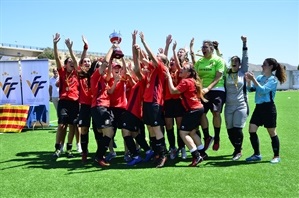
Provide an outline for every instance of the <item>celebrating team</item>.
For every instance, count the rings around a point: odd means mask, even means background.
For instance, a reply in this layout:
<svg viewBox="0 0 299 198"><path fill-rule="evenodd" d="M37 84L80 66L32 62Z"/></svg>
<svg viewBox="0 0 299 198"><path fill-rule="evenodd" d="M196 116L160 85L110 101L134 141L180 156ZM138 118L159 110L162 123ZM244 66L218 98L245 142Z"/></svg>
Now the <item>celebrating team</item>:
<svg viewBox="0 0 299 198"><path fill-rule="evenodd" d="M82 151L82 162L86 162L88 157L89 127L92 122L97 148L94 160L102 167L110 165L111 157L105 157L106 151L113 142L117 128L121 129L126 151L129 155L125 159L130 166L153 160L157 168L164 167L169 153L171 159L176 158L181 151L182 159L186 158L185 145L189 150L192 156L192 161L188 166L196 166L208 157L206 150L213 144L212 148L216 151L220 148L220 138L221 114L224 106L224 116L229 139L234 149L232 160L239 160L242 156L243 131L249 111L247 100L247 91L256 91L255 101L256 106L250 121L250 140L255 153L245 161L260 161L262 157L259 150L259 140L256 132L259 126L263 126L267 129L272 141L274 156L270 163L276 163L280 162L279 149L280 145L276 130L276 122L277 114L274 99L278 82L283 83L286 79L285 69L273 58L266 58L262 66L263 74L255 78L252 72L248 72L247 38L242 35L243 49L242 59L234 55L230 60L230 66L227 68L218 47L218 42L205 40L201 48L202 55L196 62L193 50L194 39L191 39L190 46L191 61L189 61L187 49L182 48L176 53L177 42L173 42L173 57L168 59L168 48L172 41L171 35L167 36L165 49L159 49L157 56L152 52L142 31L139 35L143 48L137 44L136 39L138 32L136 29L132 34L132 43L133 61L126 63L123 57L117 54L120 47L117 43L113 43L105 57L92 61L87 56L88 45L87 40L83 37L84 46L80 61L78 63L72 49L73 42L69 39L65 41L71 56L61 63L58 54L57 44L61 38L57 32L53 38L55 59L59 76L58 126L56 138L54 158L60 157L62 144L66 135L66 128L69 127L69 136L67 144L67 156L72 158L72 138L77 130L80 135ZM210 109L213 115L214 137L210 135L207 114ZM176 120L178 149L175 145L174 119ZM149 142L147 142L144 130L146 124L149 134ZM204 144L202 144L199 129L200 124L203 132ZM144 150L144 158L138 150L139 147ZM165 134L170 146L167 150ZM166 128L166 135L164 132L164 124ZM259 112L265 113L262 117Z"/></svg>

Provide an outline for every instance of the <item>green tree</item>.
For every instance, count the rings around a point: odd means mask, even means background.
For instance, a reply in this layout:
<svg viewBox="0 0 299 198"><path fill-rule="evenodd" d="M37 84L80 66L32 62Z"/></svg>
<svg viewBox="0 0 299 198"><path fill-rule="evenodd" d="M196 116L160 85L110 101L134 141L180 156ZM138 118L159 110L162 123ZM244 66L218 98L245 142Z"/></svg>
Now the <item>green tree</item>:
<svg viewBox="0 0 299 198"><path fill-rule="evenodd" d="M54 58L54 53L52 48L48 47L46 48L45 48L43 52L38 56L38 59L42 59L47 58L53 60Z"/></svg>

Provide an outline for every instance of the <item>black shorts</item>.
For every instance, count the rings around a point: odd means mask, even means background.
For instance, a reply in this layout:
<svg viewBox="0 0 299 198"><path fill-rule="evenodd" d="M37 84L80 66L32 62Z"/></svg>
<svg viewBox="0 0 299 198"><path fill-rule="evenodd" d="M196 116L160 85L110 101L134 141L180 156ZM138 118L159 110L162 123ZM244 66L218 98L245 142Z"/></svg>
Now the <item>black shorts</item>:
<svg viewBox="0 0 299 198"><path fill-rule="evenodd" d="M201 109L197 109L186 112L183 116L182 119L180 130L187 131L191 131L195 129L197 129L200 124L200 119L204 112L204 108L199 108Z"/></svg>
<svg viewBox="0 0 299 198"><path fill-rule="evenodd" d="M164 117L167 118L173 118L182 117L185 110L182 104L182 102L180 98L176 99L173 99L165 100L164 105Z"/></svg>
<svg viewBox="0 0 299 198"><path fill-rule="evenodd" d="M126 110L122 108L114 107L113 107L108 108L112 111L113 115L113 120L112 124L115 129L118 129L116 128L121 129L122 127L122 118L123 114Z"/></svg>
<svg viewBox="0 0 299 198"><path fill-rule="evenodd" d="M122 128L129 130L131 132L139 132L139 130L143 123L141 119L140 119L130 112L129 111L125 111L122 116Z"/></svg>
<svg viewBox="0 0 299 198"><path fill-rule="evenodd" d="M113 127L112 123L113 121L113 116L112 112L105 107L101 106L96 106L98 107L93 107L91 108L91 112L92 118L97 128L97 129L101 129L111 127Z"/></svg>
<svg viewBox="0 0 299 198"><path fill-rule="evenodd" d="M164 121L163 112L163 107L160 105L156 103L147 102L143 102L143 120L144 124L154 127L157 126L163 126L165 125Z"/></svg>
<svg viewBox="0 0 299 198"><path fill-rule="evenodd" d="M57 111L58 117L58 124L69 124L73 125L75 120L77 119L79 111L79 103L78 101L66 100L62 99L58 101L58 107Z"/></svg>
<svg viewBox="0 0 299 198"><path fill-rule="evenodd" d="M79 127L90 127L91 117L91 105L83 104L81 104L80 107L78 122Z"/></svg>
<svg viewBox="0 0 299 198"><path fill-rule="evenodd" d="M272 102L266 102L268 103L256 104L256 106L250 120L250 124L254 124L258 126L263 126L266 128L275 128L276 126L277 116L277 112L275 104Z"/></svg>
<svg viewBox="0 0 299 198"><path fill-rule="evenodd" d="M225 102L226 95L224 91L210 90L204 97L209 101L205 103L205 102L202 101L202 103L204 107L204 113L206 113L210 110L212 112L222 112L223 106Z"/></svg>

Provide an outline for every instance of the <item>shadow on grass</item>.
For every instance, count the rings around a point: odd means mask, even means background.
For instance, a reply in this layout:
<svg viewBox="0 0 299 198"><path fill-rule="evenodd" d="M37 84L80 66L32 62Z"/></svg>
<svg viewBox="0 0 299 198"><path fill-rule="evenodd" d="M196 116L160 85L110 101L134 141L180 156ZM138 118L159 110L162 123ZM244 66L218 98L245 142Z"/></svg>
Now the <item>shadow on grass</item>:
<svg viewBox="0 0 299 198"><path fill-rule="evenodd" d="M232 160L232 155L223 155L221 156L209 156L208 159L204 165L206 167L227 167L232 166L247 165L263 163L270 163L266 161L250 162L245 161L245 158L235 161Z"/></svg>
<svg viewBox="0 0 299 198"><path fill-rule="evenodd" d="M78 153L74 153L74 158L67 158L65 154L61 154L61 156L57 159L52 156L54 152L35 151L37 152L21 152L16 154L16 158L0 162L2 168L0 170L3 170L17 168L40 169L50 170L53 169L65 169L68 171L70 171L69 174L73 174L83 172L91 172L108 170L113 169L138 169L155 168L153 161L147 162L142 162L134 166L128 166L124 160L124 152L116 152L117 156L110 161L110 167L102 167L95 162L94 157L94 153L90 153L88 157L88 161L86 163L82 163L81 159L81 155ZM145 157L144 153L139 154L143 157ZM169 166L173 166L175 165L169 163ZM13 165L8 165L12 163ZM168 163L165 165L168 166Z"/></svg>
<svg viewBox="0 0 299 198"><path fill-rule="evenodd" d="M94 153L90 153L88 157L88 161L86 163L82 163L81 159L81 155L78 153L74 153L74 158L67 158L66 154L62 154L59 158L56 159L52 157L53 152L35 151L37 152L21 152L16 154L16 158L5 161L0 162L2 168L0 170L12 169L15 168L42 169L48 170L55 169L64 169L68 171L68 174L76 174L81 173L101 171L117 169L140 169L155 168L156 166L152 161L146 162L142 162L134 166L128 166L124 160L123 156L125 152L116 152L117 156L110 161L110 167L102 167L95 162L94 157ZM236 161L231 161L231 155L224 155L220 156L212 156L207 160L204 161L198 166L207 168L212 167L226 167L244 165L255 164L253 163L249 163L244 160ZM166 168L186 168L192 162L191 155L186 159L177 158L173 160L168 159L165 165ZM142 152L140 157L145 157L144 151ZM270 163L265 161L255 162L258 163ZM8 165L12 163L15 165Z"/></svg>

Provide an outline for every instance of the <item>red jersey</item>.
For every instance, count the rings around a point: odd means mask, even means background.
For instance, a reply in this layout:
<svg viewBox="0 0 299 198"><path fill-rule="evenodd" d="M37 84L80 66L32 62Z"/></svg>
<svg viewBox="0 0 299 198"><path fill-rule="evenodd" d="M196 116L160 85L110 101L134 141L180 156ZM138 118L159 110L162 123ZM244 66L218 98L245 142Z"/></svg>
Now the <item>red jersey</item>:
<svg viewBox="0 0 299 198"><path fill-rule="evenodd" d="M92 96L91 92L90 83L87 81L91 79L86 78L79 78L79 103L82 104L91 105L92 101Z"/></svg>
<svg viewBox="0 0 299 198"><path fill-rule="evenodd" d="M92 75L90 80L92 97L92 103L91 107L101 106L108 107L110 106L110 99L108 94L107 91L109 87L107 82L105 81L105 77L100 75L99 70L99 68L97 68Z"/></svg>
<svg viewBox="0 0 299 198"><path fill-rule="evenodd" d="M127 105L126 110L130 112L140 119L142 119L142 106L143 96L145 89L146 83L146 79L144 76L143 79L138 81L131 89L130 94Z"/></svg>
<svg viewBox="0 0 299 198"><path fill-rule="evenodd" d="M79 84L78 75L76 70L72 70L69 74L67 71L65 67L60 67L62 68L58 69L59 77L59 97L60 99L77 101L79 97Z"/></svg>
<svg viewBox="0 0 299 198"><path fill-rule="evenodd" d="M126 86L126 95L127 101L129 97L131 92L132 86L129 82L130 81L127 81Z"/></svg>
<svg viewBox="0 0 299 198"><path fill-rule="evenodd" d="M170 93L168 83L166 83L165 86L165 95L164 99L167 100L172 99L176 99L180 98L180 94L172 94ZM172 81L175 88L179 83L179 81L182 79L179 76L179 71L177 70L176 72L172 72L170 73L172 78Z"/></svg>
<svg viewBox="0 0 299 198"><path fill-rule="evenodd" d="M149 67L148 68L150 72L149 73L146 77L147 81L147 82L144 95L144 102L149 102L156 103L162 106L164 102L164 96L163 89L165 86L166 73L167 69L161 61L160 62L159 60L157 68L153 67L152 62L149 63Z"/></svg>
<svg viewBox="0 0 299 198"><path fill-rule="evenodd" d="M182 102L183 105L186 110L188 111L200 108L204 107L203 106L197 95L197 92L195 84L195 80L192 78L185 78L187 79L182 79L176 88L177 88L177 90L181 92Z"/></svg>
<svg viewBox="0 0 299 198"><path fill-rule="evenodd" d="M125 109L127 105L126 90L126 80L122 79L116 84L116 86L113 93L108 95L110 95L110 107L116 107ZM114 78L111 78L109 81L109 85L111 88L114 82Z"/></svg>

